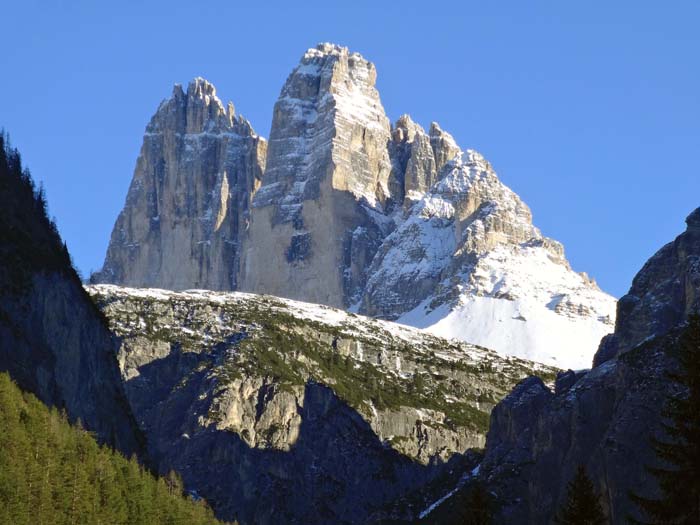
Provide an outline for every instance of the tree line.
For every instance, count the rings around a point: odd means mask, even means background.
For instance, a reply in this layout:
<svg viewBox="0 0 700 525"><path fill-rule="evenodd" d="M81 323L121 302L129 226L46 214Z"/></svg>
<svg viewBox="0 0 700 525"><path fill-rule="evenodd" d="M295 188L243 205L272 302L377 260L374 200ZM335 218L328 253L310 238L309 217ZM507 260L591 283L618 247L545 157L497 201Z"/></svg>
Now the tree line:
<svg viewBox="0 0 700 525"><path fill-rule="evenodd" d="M65 413L46 406L32 394L21 391L5 372L0 377L0 420L2 424L0 435L0 523L18 525L74 525L78 524L111 525L122 524L127 525L219 525L213 513L204 500L184 496L182 482L176 474L156 478L133 457L128 459L106 446L100 446L89 432L82 429L79 422L71 426Z"/></svg>

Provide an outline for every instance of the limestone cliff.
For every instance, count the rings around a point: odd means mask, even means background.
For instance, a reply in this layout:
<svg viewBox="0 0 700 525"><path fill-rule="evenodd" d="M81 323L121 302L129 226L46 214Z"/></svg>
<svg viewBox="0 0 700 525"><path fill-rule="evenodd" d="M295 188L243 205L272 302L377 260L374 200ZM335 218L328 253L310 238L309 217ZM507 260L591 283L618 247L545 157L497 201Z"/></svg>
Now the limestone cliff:
<svg viewBox="0 0 700 525"><path fill-rule="evenodd" d="M104 267L92 282L177 289L201 288L262 293L339 307L400 322L495 349L501 353L542 360L558 367L588 367L601 337L613 330L615 301L586 276L571 270L560 244L543 236L534 225L528 206L499 179L489 162L473 150L462 151L451 135L432 122L428 132L404 114L391 126L376 89L376 66L358 54L333 44L320 44L305 53L284 84L274 108L269 146L215 97L213 87L200 78L161 106L148 128L124 211L117 220Z"/></svg>
<svg viewBox="0 0 700 525"><path fill-rule="evenodd" d="M217 97L214 87L204 79L197 78L189 84L186 94L177 84L170 99L163 101L148 125L124 208L115 224L103 269L91 278L93 282L115 282L135 286L158 286L174 289L195 287L228 290L237 289L241 237L247 228L250 197L260 183L265 163L266 142L256 135L249 123L241 116L235 116L233 104L224 105Z"/></svg>
<svg viewBox="0 0 700 525"><path fill-rule="evenodd" d="M551 381L554 369L515 358L502 358L486 349L444 340L419 331L317 305L243 293L183 292L132 289L101 285L87 288L123 341L118 356L130 403L149 441L151 454L163 472L173 467L181 473L188 488L206 498L223 518L237 517L242 523L365 523L374 512L411 491L418 490L449 470L468 448L483 446L489 410L511 386L527 374L536 373Z"/></svg>
<svg viewBox="0 0 700 525"><path fill-rule="evenodd" d="M374 65L359 55L339 46L323 44L308 51L286 81L274 110L266 169L262 185L253 199L250 230L242 267L241 289L292 298L339 307L348 306L363 288L367 269L376 250L390 226L385 216L390 194L392 167L388 149L391 138L391 128L375 88L376 72Z"/></svg>

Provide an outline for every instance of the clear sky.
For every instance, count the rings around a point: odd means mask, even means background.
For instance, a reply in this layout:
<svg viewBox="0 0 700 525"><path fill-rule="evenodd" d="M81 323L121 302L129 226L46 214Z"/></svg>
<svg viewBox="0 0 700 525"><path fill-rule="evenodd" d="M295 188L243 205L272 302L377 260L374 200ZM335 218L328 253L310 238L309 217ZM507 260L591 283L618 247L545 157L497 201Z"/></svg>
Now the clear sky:
<svg viewBox="0 0 700 525"><path fill-rule="evenodd" d="M305 50L324 40L348 46L376 63L381 99L392 122L405 112L426 127L434 120L454 135L461 147L478 149L491 161L502 180L517 192L532 209L535 222L545 234L563 242L574 269L592 274L606 291L620 297L646 259L683 229L685 216L700 203L700 1L478 2L375 2L159 1L1 1L0 125L7 130L36 179L44 182L51 211L82 273L101 267L114 221L124 202L147 121L175 83L186 83L196 75L213 81L222 100L231 100L262 136L269 134L273 105L284 81Z"/></svg>

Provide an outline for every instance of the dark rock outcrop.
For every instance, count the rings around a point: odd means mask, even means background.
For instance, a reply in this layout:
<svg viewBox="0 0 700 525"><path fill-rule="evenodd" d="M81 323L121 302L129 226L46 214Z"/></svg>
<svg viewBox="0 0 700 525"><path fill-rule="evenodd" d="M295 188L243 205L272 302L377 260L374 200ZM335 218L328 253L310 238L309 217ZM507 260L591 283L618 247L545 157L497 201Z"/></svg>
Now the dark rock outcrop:
<svg viewBox="0 0 700 525"><path fill-rule="evenodd" d="M655 464L655 457L649 443L651 437L660 432L660 408L668 395L674 393L674 385L666 375L677 366L670 350L689 313L697 309L700 292L700 209L689 215L687 230L650 259L635 278L629 293L619 302L616 332L602 341L595 368L586 373L564 373L558 378L556 393L552 393L536 379L525 380L493 410L484 460L479 474L498 495L501 506L498 523L549 523L564 500L566 484L579 464L584 465L602 496L602 503L612 523L622 523L637 511L629 497L629 491L647 495L654 494L657 489L654 481L645 470L645 465Z"/></svg>
<svg viewBox="0 0 700 525"><path fill-rule="evenodd" d="M687 230L652 256L635 278L628 293L619 300L616 329L614 335L604 340L595 359L595 364L599 364L616 355L626 352L642 342L657 335L662 335L686 319L689 313L697 309L700 304L700 207L686 218Z"/></svg>

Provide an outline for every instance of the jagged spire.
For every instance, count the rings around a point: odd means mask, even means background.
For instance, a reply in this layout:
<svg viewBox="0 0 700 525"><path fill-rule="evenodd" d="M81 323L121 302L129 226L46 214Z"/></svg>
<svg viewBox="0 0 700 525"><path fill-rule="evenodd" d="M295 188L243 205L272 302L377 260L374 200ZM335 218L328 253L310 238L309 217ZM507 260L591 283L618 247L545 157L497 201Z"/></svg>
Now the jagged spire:
<svg viewBox="0 0 700 525"><path fill-rule="evenodd" d="M205 79L201 77L196 77L191 81L189 83L187 92L188 96L202 98L208 96L212 97L216 97L216 91L215 87L212 83Z"/></svg>
<svg viewBox="0 0 700 525"><path fill-rule="evenodd" d="M115 225L102 272L96 274L94 282L180 289L197 287L236 289L237 248L238 238L244 226L250 196L259 183L265 163L266 142L255 134L249 122L241 116L236 117L233 104L224 105L217 96L214 85L200 76L195 78L187 84L186 93L179 83L174 86L172 96L162 102L148 125L125 206Z"/></svg>

